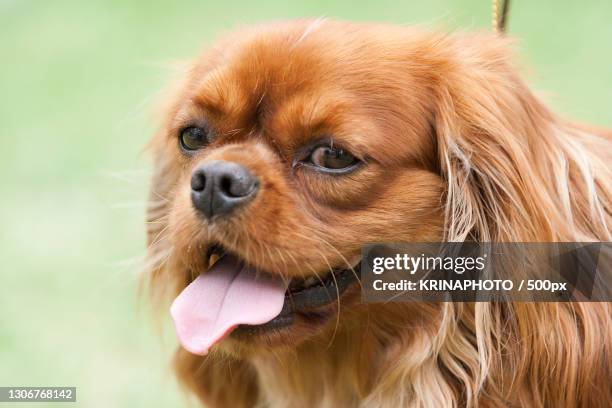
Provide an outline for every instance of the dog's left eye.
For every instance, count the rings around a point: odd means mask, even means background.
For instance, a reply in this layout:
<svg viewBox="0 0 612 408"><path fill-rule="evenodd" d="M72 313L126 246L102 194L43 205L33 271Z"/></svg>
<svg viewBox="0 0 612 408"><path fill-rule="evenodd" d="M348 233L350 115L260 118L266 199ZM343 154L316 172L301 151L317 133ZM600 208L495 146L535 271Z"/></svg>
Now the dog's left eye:
<svg viewBox="0 0 612 408"><path fill-rule="evenodd" d="M345 173L354 169L361 161L344 149L331 146L320 146L313 149L310 154L304 162L309 165L320 171L332 173Z"/></svg>
<svg viewBox="0 0 612 408"><path fill-rule="evenodd" d="M208 142L208 133L206 129L199 127L187 127L181 131L180 136L180 144L183 149L187 151L192 151L200 149L204 147Z"/></svg>

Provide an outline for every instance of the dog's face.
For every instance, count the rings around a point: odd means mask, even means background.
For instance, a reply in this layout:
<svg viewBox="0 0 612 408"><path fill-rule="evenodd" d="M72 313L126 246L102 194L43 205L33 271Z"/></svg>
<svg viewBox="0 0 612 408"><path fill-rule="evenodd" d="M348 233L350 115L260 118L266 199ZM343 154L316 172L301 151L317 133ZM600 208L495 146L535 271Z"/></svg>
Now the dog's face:
<svg viewBox="0 0 612 408"><path fill-rule="evenodd" d="M167 112L166 126L154 141L158 161L151 200L160 204L150 211L150 243L168 249L166 268L181 289L226 253L257 270L255 274L280 277L287 287L282 316L265 325L242 325L222 343L231 347L296 343L335 325L339 307L348 313L359 298L359 283L351 277L360 259L361 245L372 242L440 240L442 233L444 191L432 129L434 100L431 73L420 69L419 41L402 35L398 40L381 42L388 30L381 31L380 27L338 30L339 23L303 22L234 36L201 57L190 71ZM243 321L235 318L219 337ZM401 33L388 32L392 39ZM195 307L193 301L182 308Z"/></svg>
<svg viewBox="0 0 612 408"><path fill-rule="evenodd" d="M234 33L200 57L183 77L164 112L164 125L152 142L155 164L148 216L150 278L154 289L168 289L175 298L171 310L183 349L200 355L216 344L214 358L202 358L179 349L175 362L179 376L211 406L253 406L276 395L283 405L319 406L325 397L336 407L368 394L369 405L467 405L479 392L485 404L535 405L531 396L598 395L587 391L552 392L567 376L589 378L595 363L580 358L566 359L581 343L596 344L610 311L554 305L498 303L473 305L421 302L360 304L358 270L361 246L370 242L477 241L536 242L609 240L609 168L580 147L577 128L561 123L530 91L515 71L507 39L494 35L422 33L408 28L307 20ZM530 392L534 373L549 373L552 366L557 370L543 390ZM566 337L559 340L533 334L544 330L547 334L561 328ZM607 143L592 138L592 152L606 152ZM584 371L568 370L567 366L585 360ZM487 366L487 382L480 376Z"/></svg>

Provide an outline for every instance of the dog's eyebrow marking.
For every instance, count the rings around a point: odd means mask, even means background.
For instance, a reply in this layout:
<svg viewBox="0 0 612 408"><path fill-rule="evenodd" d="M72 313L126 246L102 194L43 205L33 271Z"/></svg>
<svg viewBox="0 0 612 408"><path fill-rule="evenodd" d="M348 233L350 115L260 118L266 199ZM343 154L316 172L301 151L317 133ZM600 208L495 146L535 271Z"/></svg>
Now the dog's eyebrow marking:
<svg viewBox="0 0 612 408"><path fill-rule="evenodd" d="M217 68L209 72L197 82L197 90L193 96L193 103L206 111L212 111L220 114L224 113L224 109L228 101L227 88L222 88L221 84L225 83L223 77L224 73L218 68Z"/></svg>
<svg viewBox="0 0 612 408"><path fill-rule="evenodd" d="M326 21L326 17L322 16L320 17L319 17L313 21L307 26L302 34L295 42L292 46L291 49L293 49L299 45L307 36L316 30Z"/></svg>

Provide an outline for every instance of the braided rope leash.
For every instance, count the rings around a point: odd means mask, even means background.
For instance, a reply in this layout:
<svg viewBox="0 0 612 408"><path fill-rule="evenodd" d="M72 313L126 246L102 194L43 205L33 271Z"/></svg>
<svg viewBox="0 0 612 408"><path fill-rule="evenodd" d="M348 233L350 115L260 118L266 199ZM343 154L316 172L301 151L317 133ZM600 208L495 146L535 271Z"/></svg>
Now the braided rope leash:
<svg viewBox="0 0 612 408"><path fill-rule="evenodd" d="M501 12L500 9L500 0L493 0L492 9L492 23L494 31L499 34L503 34L506 32L507 18L508 20L509 4L510 0L501 0Z"/></svg>

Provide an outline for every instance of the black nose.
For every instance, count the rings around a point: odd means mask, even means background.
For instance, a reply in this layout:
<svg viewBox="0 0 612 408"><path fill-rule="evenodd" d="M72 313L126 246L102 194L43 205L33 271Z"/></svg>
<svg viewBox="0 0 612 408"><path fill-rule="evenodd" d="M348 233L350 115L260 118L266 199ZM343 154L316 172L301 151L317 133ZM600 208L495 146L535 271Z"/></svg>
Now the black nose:
<svg viewBox="0 0 612 408"><path fill-rule="evenodd" d="M211 161L201 165L194 170L191 181L191 196L194 207L208 219L230 213L236 208L251 200L255 195L259 186L259 180L250 173L248 169L234 162L222 161Z"/></svg>

